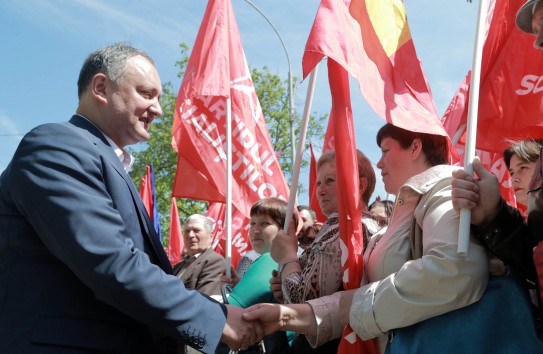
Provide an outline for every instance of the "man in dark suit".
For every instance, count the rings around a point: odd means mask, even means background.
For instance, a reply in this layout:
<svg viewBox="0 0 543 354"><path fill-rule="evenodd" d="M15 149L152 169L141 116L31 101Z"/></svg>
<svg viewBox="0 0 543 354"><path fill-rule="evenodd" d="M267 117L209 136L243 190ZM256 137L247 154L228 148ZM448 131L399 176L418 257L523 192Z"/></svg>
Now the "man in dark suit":
<svg viewBox="0 0 543 354"><path fill-rule="evenodd" d="M187 256L179 263L174 266L173 273L182 279L186 288L196 290L207 295L219 295L220 293L222 272L225 268L225 261L223 257L214 251L211 247L213 227L212 222L206 216L199 214L193 214L186 219L183 231L183 237Z"/></svg>
<svg viewBox="0 0 543 354"><path fill-rule="evenodd" d="M145 53L123 44L115 44L92 53L83 64L78 81L79 107L69 122L43 125L34 129L23 138L10 163L0 178L0 353L159 353L177 347L169 338L186 343L206 353L213 353L220 339L234 349L254 343L261 337L260 328L249 325L241 318L242 310L222 305L195 291L186 290L181 280L173 275L171 267L151 224L138 193L126 171L133 159L123 147L149 139L148 129L154 118L162 114L159 99L162 91L160 79L151 58Z"/></svg>

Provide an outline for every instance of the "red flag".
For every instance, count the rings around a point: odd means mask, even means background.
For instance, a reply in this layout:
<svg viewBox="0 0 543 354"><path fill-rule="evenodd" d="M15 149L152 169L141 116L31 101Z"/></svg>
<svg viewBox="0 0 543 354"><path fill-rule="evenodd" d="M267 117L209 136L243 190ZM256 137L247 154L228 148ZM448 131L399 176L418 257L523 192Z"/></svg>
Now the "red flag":
<svg viewBox="0 0 543 354"><path fill-rule="evenodd" d="M194 45L177 99L174 119L172 145L178 152L178 166L174 180L173 195L183 197L221 203L226 203L226 97L231 98L232 134L232 186L233 214L240 213L239 218L248 219L251 205L258 200L267 197L288 198L288 188L273 148L245 58L230 0L209 0L197 38ZM249 243L245 232L243 243ZM236 256L233 251L234 261Z"/></svg>
<svg viewBox="0 0 543 354"><path fill-rule="evenodd" d="M340 215L346 213L347 219L340 218L341 233L347 237L343 251L347 251L345 274L346 289L357 286L362 270L361 266L354 268L362 254L361 221L358 193L358 175L351 175L357 168L347 71L358 80L362 94L376 113L388 122L408 130L447 136L437 114L430 91L417 56L406 19L405 10L401 1L385 0L322 0L306 46L303 59L304 78L325 55L329 57L329 80L332 93L334 137L343 143L335 146L343 152L336 154L336 168L338 172L338 187L351 189L340 192ZM376 352L374 341L363 342L348 328L345 332L338 352Z"/></svg>
<svg viewBox="0 0 543 354"><path fill-rule="evenodd" d="M144 205L153 224L154 229L157 235L160 242L162 242L162 238L160 224L160 215L158 211L158 207L156 199L156 188L154 172L153 164L151 164L146 166L146 175L142 178L140 186L140 195L142 199Z"/></svg>
<svg viewBox="0 0 543 354"><path fill-rule="evenodd" d="M316 191L316 181L317 177L316 166L316 161L311 141L309 144L311 156L310 164L309 179L309 202L310 208L314 210L316 215L317 221L324 223L327 218L323 213L318 202Z"/></svg>
<svg viewBox="0 0 543 354"><path fill-rule="evenodd" d="M168 258L173 266L181 261L181 253L184 247L184 244L181 225L178 213L178 210L175 197L171 197L171 203L170 220L169 237L167 251Z"/></svg>
<svg viewBox="0 0 543 354"><path fill-rule="evenodd" d="M491 0L489 4L487 24L487 37L484 44L481 71L476 148L501 153L508 147L507 140L543 139L543 122L541 118L542 108L541 92L543 88L543 56L533 48L533 36L521 32L515 25L516 11L524 4L526 0ZM444 124L448 131L466 124L468 107L470 74L470 72L455 96L444 117ZM459 141L465 145L465 131Z"/></svg>
<svg viewBox="0 0 543 354"><path fill-rule="evenodd" d="M232 217L232 242L231 263L235 269L241 257L251 248L249 238L250 219L238 211L237 209L233 208ZM224 223L226 209L226 205L222 203L214 203L209 206L206 216L212 220L214 224L214 229L212 245L213 249L218 253L225 256L226 242L226 231Z"/></svg>
<svg viewBox="0 0 543 354"><path fill-rule="evenodd" d="M261 109L245 59L234 14L229 0L210 0L191 54L176 103L172 144L178 152L178 164L172 194L176 196L222 203L226 202L226 99L231 97L232 117L232 147L233 185L232 192L233 208L248 219L251 204L265 197L273 197L288 198L288 188L273 149Z"/></svg>
<svg viewBox="0 0 543 354"><path fill-rule="evenodd" d="M146 167L146 175L142 179L140 185L140 195L144 205L149 215L151 220L153 219L153 201L152 190L150 180L151 182L150 171L150 167L148 164Z"/></svg>
<svg viewBox="0 0 543 354"><path fill-rule="evenodd" d="M343 282L345 290L355 289L360 286L363 270L363 235L360 200L358 167L354 128L350 98L349 80L347 71L333 60L328 59L328 71L330 88L332 95L332 105L334 129L334 140L343 142L335 145L337 190L338 202L338 212L340 220L340 233L342 254ZM347 325L338 349L338 353L376 353L376 348L373 341L363 341L357 337L351 328Z"/></svg>
<svg viewBox="0 0 543 354"><path fill-rule="evenodd" d="M499 182L501 195L510 205L518 207L515 196L510 175L506 165L503 159L503 153L488 152L476 148L475 155L479 157L483 166L497 177ZM444 125L450 136L454 138L461 127L466 121L462 122L462 112L467 105L467 101L471 73L468 73L467 77L461 84L459 89L446 110ZM465 149L465 145L458 141L454 147L459 154L459 164L463 165Z"/></svg>
<svg viewBox="0 0 543 354"><path fill-rule="evenodd" d="M337 62L358 80L362 94L376 113L388 122L408 130L443 135L447 135L441 124L426 80L420 62L417 57L406 18L403 2L390 0L352 0L349 5L347 0L322 0L305 49L303 60L304 78L325 55Z"/></svg>

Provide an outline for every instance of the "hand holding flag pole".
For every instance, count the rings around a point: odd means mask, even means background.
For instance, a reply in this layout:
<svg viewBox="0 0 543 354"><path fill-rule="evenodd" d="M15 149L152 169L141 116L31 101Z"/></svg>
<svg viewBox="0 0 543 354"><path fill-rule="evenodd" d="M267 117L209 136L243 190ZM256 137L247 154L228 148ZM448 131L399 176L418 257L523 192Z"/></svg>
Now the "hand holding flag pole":
<svg viewBox="0 0 543 354"><path fill-rule="evenodd" d="M292 178L289 199L287 206L287 216L293 215L294 207L296 200L299 176L303 152L305 144L306 136L314 91L315 87L318 68L318 64L311 72L309 80L303 117L299 140L297 148L295 163L292 173ZM284 231L288 232L290 217L285 218Z"/></svg>
<svg viewBox="0 0 543 354"><path fill-rule="evenodd" d="M488 0L479 0L478 19L475 38L470 91L467 126L467 134L464 161L464 168L467 173L473 175L473 167L472 162L475 156L475 152L479 98L481 67L486 24L486 14L488 7ZM459 230L457 253L467 257L470 232L471 212L469 209L461 209L460 213Z"/></svg>

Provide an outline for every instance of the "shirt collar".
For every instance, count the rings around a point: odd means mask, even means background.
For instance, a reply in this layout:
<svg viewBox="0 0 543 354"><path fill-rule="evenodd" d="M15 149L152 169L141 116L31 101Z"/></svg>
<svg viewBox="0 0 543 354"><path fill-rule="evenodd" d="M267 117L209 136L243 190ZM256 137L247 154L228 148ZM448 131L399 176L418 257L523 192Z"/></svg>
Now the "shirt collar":
<svg viewBox="0 0 543 354"><path fill-rule="evenodd" d="M132 166L135 160L135 158L129 153L125 150L118 147L113 141L113 140L103 133L106 139L112 148L119 159L126 173L130 172Z"/></svg>
<svg viewBox="0 0 543 354"><path fill-rule="evenodd" d="M407 188L411 189L421 195L426 193L438 182L445 178L452 176L452 171L460 168L458 166L444 165L436 165L419 174L412 177L399 189L401 190Z"/></svg>
<svg viewBox="0 0 543 354"><path fill-rule="evenodd" d="M80 114L76 114L85 119L99 130L104 136L108 142L111 148L112 148L119 159L126 173L130 171L135 159L132 155L125 150L119 147L115 144L111 138L102 131L92 122L87 118Z"/></svg>

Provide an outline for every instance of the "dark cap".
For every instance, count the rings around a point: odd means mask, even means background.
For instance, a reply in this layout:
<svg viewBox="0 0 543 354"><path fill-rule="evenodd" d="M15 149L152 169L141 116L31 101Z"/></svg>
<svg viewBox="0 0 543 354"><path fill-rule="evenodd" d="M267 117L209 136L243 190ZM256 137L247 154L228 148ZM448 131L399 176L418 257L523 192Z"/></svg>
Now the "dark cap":
<svg viewBox="0 0 543 354"><path fill-rule="evenodd" d="M531 34L534 34L532 26L532 20L535 9L539 0L528 0L518 11L516 15L516 24L518 28L524 32Z"/></svg>

